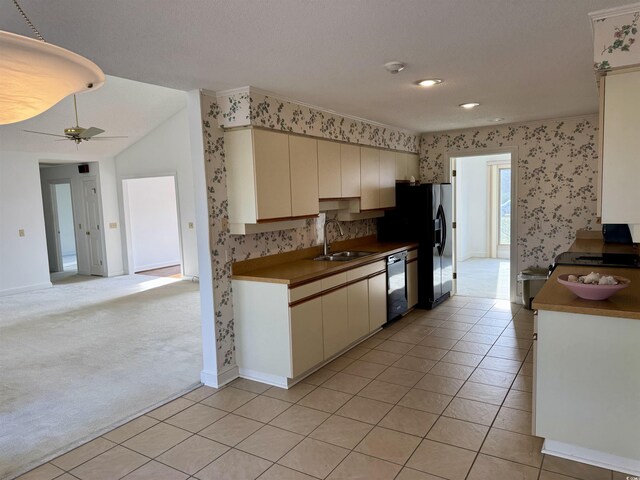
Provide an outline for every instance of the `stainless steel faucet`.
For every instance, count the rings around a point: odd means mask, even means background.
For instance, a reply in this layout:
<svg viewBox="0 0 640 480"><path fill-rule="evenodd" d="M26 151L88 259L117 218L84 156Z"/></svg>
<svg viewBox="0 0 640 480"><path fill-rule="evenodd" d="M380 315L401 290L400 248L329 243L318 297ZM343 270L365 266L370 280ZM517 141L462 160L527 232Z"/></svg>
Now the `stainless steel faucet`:
<svg viewBox="0 0 640 480"><path fill-rule="evenodd" d="M330 246L328 242L328 232L327 228L329 224L334 223L338 226L339 231L341 238L344 234L342 228L339 222L335 219L327 219L324 224L324 234L323 253L324 257L329 254Z"/></svg>

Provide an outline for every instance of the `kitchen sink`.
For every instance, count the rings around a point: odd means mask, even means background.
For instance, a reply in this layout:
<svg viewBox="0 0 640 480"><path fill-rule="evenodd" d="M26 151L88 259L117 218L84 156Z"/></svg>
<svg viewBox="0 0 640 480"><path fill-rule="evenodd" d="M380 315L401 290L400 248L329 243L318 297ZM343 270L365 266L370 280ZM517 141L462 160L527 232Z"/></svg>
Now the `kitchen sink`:
<svg viewBox="0 0 640 480"><path fill-rule="evenodd" d="M353 260L367 256L371 255L375 252L359 251L344 251L342 252L338 252L328 255L322 255L314 258L313 260L318 261L349 261Z"/></svg>

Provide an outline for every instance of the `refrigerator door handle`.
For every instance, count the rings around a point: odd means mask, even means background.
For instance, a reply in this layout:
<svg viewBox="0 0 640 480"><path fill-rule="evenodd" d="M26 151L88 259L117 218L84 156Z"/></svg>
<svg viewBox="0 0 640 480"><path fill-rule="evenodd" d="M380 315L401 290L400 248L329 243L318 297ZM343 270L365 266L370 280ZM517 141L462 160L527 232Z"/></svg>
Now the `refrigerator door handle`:
<svg viewBox="0 0 640 480"><path fill-rule="evenodd" d="M438 218L438 222L440 225L439 236L438 249L439 255L442 256L446 245L447 236L446 235L446 220L444 210L441 204L440 206L439 204L437 216Z"/></svg>

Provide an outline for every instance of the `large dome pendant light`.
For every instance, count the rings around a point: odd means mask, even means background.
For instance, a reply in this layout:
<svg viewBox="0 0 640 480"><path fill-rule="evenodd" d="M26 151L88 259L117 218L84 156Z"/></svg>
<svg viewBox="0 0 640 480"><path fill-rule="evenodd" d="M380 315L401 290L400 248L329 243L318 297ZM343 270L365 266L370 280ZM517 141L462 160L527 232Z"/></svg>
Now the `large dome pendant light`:
<svg viewBox="0 0 640 480"><path fill-rule="evenodd" d="M68 95L98 88L105 82L104 74L98 66L86 58L60 47L46 43L30 21L16 0L12 1L29 26L36 34L37 40L0 30L0 125L19 122L35 116L47 110Z"/></svg>

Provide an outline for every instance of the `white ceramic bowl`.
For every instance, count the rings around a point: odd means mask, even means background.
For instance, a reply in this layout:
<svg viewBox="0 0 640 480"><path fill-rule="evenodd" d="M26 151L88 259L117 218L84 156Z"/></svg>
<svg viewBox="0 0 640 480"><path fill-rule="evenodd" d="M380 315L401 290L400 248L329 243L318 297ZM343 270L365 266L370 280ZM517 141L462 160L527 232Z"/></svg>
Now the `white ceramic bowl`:
<svg viewBox="0 0 640 480"><path fill-rule="evenodd" d="M630 285L631 281L623 277L613 276L619 283L616 285L606 285L586 284L568 281L569 275L582 276L579 274L562 274L557 277L558 282L567 287L572 292L582 299L593 300L603 300L607 299L614 294Z"/></svg>

